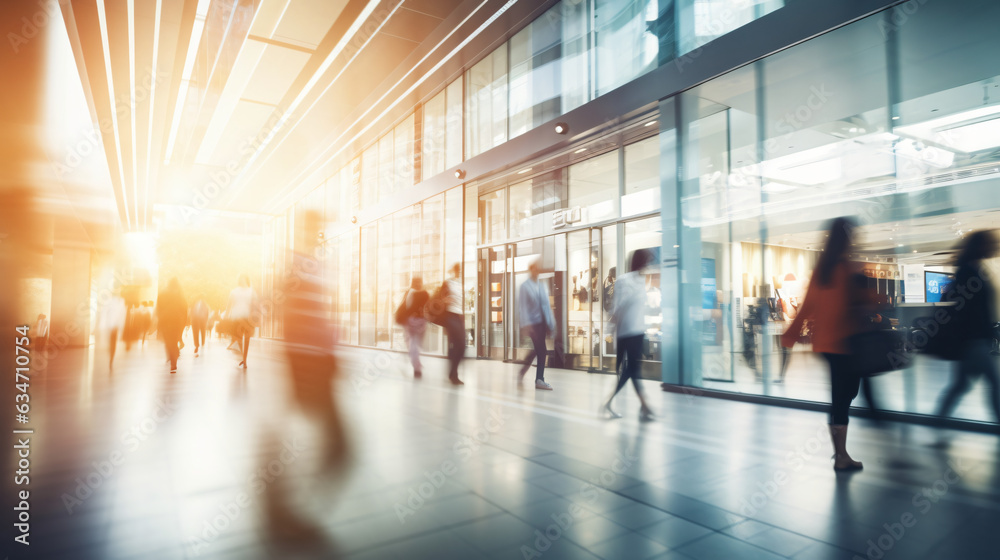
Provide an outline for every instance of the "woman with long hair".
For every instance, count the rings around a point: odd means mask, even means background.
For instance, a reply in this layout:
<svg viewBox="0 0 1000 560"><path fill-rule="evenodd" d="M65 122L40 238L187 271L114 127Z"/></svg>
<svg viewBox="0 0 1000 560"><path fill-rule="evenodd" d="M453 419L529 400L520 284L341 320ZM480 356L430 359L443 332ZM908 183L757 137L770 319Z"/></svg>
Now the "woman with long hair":
<svg viewBox="0 0 1000 560"><path fill-rule="evenodd" d="M848 454L846 447L849 407L858 393L861 379L853 366L848 339L860 330L852 308L852 291L854 271L847 258L853 241L854 225L849 218L839 217L832 222L824 249L820 256L808 287L804 301L795 319L781 338L782 347L791 348L799 337L806 320L812 321L812 351L822 354L830 367L831 403L829 418L829 429L834 449L834 469L838 471L860 470L864 466Z"/></svg>
<svg viewBox="0 0 1000 560"><path fill-rule="evenodd" d="M951 309L951 318L944 328L950 329L950 340L956 345L958 366L951 383L945 391L939 406L938 415L944 418L952 413L958 401L969 389L978 376L982 374L990 386L988 397L998 421L1000 423L1000 379L991 349L996 319L996 291L983 265L983 261L996 256L998 251L998 243L994 233L987 231L977 231L967 238L955 262L956 270L955 280L947 287L942 300L956 303Z"/></svg>

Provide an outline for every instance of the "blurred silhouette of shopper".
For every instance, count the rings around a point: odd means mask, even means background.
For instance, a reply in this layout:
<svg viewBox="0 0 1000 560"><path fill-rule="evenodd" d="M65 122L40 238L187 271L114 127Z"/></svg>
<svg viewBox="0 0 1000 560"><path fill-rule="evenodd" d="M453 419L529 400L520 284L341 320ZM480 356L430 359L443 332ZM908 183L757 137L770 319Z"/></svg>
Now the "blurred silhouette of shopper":
<svg viewBox="0 0 1000 560"><path fill-rule="evenodd" d="M543 283L539 281L539 264L536 260L529 265L529 278L522 283L519 290L518 311L521 328L530 337L533 347L527 356L519 372L518 380L521 381L530 367L533 360L537 357L535 388L541 390L553 390L552 386L544 380L544 373L547 356L546 334L555 331L555 322L549 299L548 291Z"/></svg>
<svg viewBox="0 0 1000 560"><path fill-rule="evenodd" d="M653 261L653 253L646 249L638 249L632 255L629 272L616 280L614 290L614 302L611 322L615 326L619 356L624 356L625 365L621 369L615 390L603 408L611 417L618 418L621 416L612 408L612 400L630 379L641 403L640 420L647 421L653 419L653 415L642 390L640 382L640 363L645 332L646 287L642 271Z"/></svg>
<svg viewBox="0 0 1000 560"><path fill-rule="evenodd" d="M423 309L429 298L428 292L423 290L422 277L416 276L411 279L411 286L404 297L403 322L410 358L414 371L414 378L422 378L422 367L420 359L420 355L427 322L423 315Z"/></svg>
<svg viewBox="0 0 1000 560"><path fill-rule="evenodd" d="M451 269L451 278L445 281L445 311L446 315L445 328L449 345L448 355L449 363L449 380L454 385L465 385L459 378L459 365L465 353L465 332L463 302L463 297L461 283L461 263L455 263Z"/></svg>
<svg viewBox="0 0 1000 560"><path fill-rule="evenodd" d="M998 422L1000 422L1000 379L991 350L996 320L996 290L983 264L984 260L995 257L998 252L998 241L993 232L979 231L967 237L955 263L956 269L955 280L946 288L942 300L956 303L950 310L950 319L941 325L937 336L942 336L953 349L949 357L958 362L952 381L944 393L938 409L938 416L945 417L951 414L960 398L969 390L971 385L981 374L989 385L988 397Z"/></svg>
<svg viewBox="0 0 1000 560"><path fill-rule="evenodd" d="M254 314L257 301L256 294L250 285L249 277L245 274L240 274L238 281L238 286L231 291L226 316L229 320L237 342L239 342L243 360L237 365L247 369L247 357L249 344L254 332Z"/></svg>
<svg viewBox="0 0 1000 560"><path fill-rule="evenodd" d="M335 330L323 301L327 290L323 283L321 263L314 257L322 220L316 212L310 210L303 219L304 236L292 258L292 268L284 289L285 301L283 309L286 356L288 361L293 403L298 410L315 422L324 433L318 439L326 445L322 458L321 471L327 474L338 474L346 470L350 457L350 447L344 421L334 394L337 365L334 354ZM270 519L272 532L281 537L295 539L318 538L322 535L318 527L295 512L288 500L288 493L282 480L278 479L268 486L266 511ZM280 429L270 431L269 437L275 438ZM280 448L276 441L266 448Z"/></svg>
<svg viewBox="0 0 1000 560"><path fill-rule="evenodd" d="M39 314L32 333L33 337L33 343L37 354L44 354L46 350L48 342L50 324L45 314Z"/></svg>
<svg viewBox="0 0 1000 560"><path fill-rule="evenodd" d="M205 339L209 315L210 311L208 306L200 296L191 308L190 312L190 316L192 332L195 347L194 352L196 358L199 354L199 350L205 343Z"/></svg>
<svg viewBox="0 0 1000 560"><path fill-rule="evenodd" d="M853 239L854 224L848 218L840 217L832 222L826 244L812 276L802 306L793 322L781 337L782 347L791 348L798 339L806 320L811 320L813 325L812 342L814 352L821 353L829 364L831 380L831 404L829 416L829 428L834 449L834 469L839 471L860 470L863 466L861 462L853 460L846 450L848 415L851 403L858 393L861 379L853 365L848 339L859 330L852 308L854 271L847 258Z"/></svg>
<svg viewBox="0 0 1000 560"><path fill-rule="evenodd" d="M176 373L179 353L179 343L187 321L188 307L179 282L176 278L171 278L164 290L159 293L156 305L157 330L165 345L167 356L170 362L170 373Z"/></svg>
<svg viewBox="0 0 1000 560"><path fill-rule="evenodd" d="M118 340L124 327L126 319L126 306L123 298L116 293L104 306L101 321L102 326L108 335L109 345L109 367L113 366Z"/></svg>

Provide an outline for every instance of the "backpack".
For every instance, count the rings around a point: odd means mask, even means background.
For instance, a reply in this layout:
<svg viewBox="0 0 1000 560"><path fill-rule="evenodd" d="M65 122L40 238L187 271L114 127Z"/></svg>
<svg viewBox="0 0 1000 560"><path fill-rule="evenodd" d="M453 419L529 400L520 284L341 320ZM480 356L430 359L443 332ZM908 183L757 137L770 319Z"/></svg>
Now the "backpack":
<svg viewBox="0 0 1000 560"><path fill-rule="evenodd" d="M424 315L427 320L436 325L445 326L445 322L447 314L447 298L448 294L447 281L444 281L436 290L424 307Z"/></svg>
<svg viewBox="0 0 1000 560"><path fill-rule="evenodd" d="M397 325L405 325L410 317L411 315L406 304L410 291L408 289L394 313L394 320Z"/></svg>

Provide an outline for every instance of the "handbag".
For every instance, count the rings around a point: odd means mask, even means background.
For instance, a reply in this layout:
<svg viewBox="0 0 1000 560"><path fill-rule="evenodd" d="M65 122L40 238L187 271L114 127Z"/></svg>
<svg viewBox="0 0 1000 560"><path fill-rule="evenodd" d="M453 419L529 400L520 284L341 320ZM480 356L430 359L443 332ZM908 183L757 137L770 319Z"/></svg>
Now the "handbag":
<svg viewBox="0 0 1000 560"><path fill-rule="evenodd" d="M848 339L855 372L862 377L869 377L909 367L912 362L913 356L906 342L906 334L902 330L880 329L855 334Z"/></svg>
<svg viewBox="0 0 1000 560"><path fill-rule="evenodd" d="M424 307L424 315L427 320L433 324L444 327L447 315L447 303L446 299L448 294L447 282L443 282L436 290Z"/></svg>
<svg viewBox="0 0 1000 560"><path fill-rule="evenodd" d="M405 325L410 315L406 303L409 293L408 289L394 313L394 320L397 325Z"/></svg>

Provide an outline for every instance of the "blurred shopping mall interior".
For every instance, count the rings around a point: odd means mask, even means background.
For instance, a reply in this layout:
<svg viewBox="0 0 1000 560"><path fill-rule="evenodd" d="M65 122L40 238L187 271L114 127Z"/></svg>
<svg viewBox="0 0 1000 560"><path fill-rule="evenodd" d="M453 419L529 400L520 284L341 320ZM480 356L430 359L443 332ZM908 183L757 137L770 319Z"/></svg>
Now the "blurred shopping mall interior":
<svg viewBox="0 0 1000 560"><path fill-rule="evenodd" d="M1000 3L988 0L7 0L0 5L0 233L2 350L10 443L4 456L5 555L10 558L320 558L841 559L995 558L1000 506L1000 444L995 397L1000 322L991 341L992 373L973 379L956 408L939 413L959 365L921 349L945 325L927 318L947 311L959 250L972 233L1000 227ZM858 224L847 258L876 300L886 326L908 342L898 369L865 380L851 410L850 453L865 469L845 474L831 468L831 372L805 329L790 352L779 341L799 313L828 237L829 222L840 216ZM640 249L653 261L636 274L645 290L636 384L614 398L619 420L606 414L625 353L616 335L615 289ZM451 285L464 329L427 323L420 349L424 375L414 377L409 322L396 320L416 277L430 294ZM295 355L307 317L330 326L331 381L303 388ZM525 283L538 281L554 321L544 338L545 390L518 372L535 351L524 313ZM198 301L208 319L206 340L184 329L172 367L161 304L175 278L183 292L191 325ZM243 341L233 302L244 277L256 311ZM449 348L459 344L461 385L449 382ZM984 259L984 273L1000 281L1000 258Z"/></svg>

